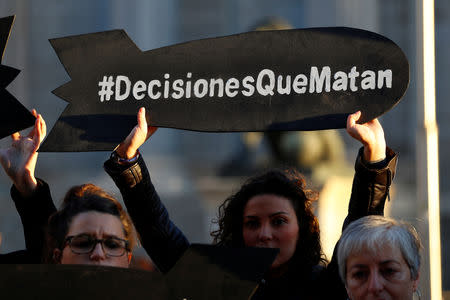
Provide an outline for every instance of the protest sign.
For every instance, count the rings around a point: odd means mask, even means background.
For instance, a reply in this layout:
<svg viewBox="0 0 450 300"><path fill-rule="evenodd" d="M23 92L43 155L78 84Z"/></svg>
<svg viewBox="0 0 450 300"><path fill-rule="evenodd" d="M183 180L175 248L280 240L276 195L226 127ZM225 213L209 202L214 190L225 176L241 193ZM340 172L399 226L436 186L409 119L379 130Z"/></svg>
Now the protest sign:
<svg viewBox="0 0 450 300"><path fill-rule="evenodd" d="M2 265L0 275L0 290L7 292L4 296L10 299L63 299L67 300L76 299L138 299L175 300L179 299L194 300L208 300L249 299L263 275L268 270L278 251L274 249L252 248L232 248L207 245L192 244L168 274L131 269L92 265Z"/></svg>
<svg viewBox="0 0 450 300"><path fill-rule="evenodd" d="M143 52L133 42L123 30L118 30L66 37L51 40L52 45L72 80L56 89L54 93L69 103L42 146L40 151L81 151L112 150L128 133L136 123L136 114L140 106L147 107L149 124L154 126L213 132L287 130L315 130L345 127L347 114L362 110L361 122L365 122L381 115L397 104L405 93L409 82L409 64L402 50L392 41L376 33L352 28L337 27L253 32L194 41Z"/></svg>
<svg viewBox="0 0 450 300"><path fill-rule="evenodd" d="M0 115L0 139L5 137L13 133L34 125L35 118L17 99L6 90L6 88L16 77L21 72L18 70L4 65L0 65L0 104L2 108L2 112ZM8 16L10 17L0 18L0 45L1 57L0 62L2 61L5 50L10 34L14 22L15 16Z"/></svg>

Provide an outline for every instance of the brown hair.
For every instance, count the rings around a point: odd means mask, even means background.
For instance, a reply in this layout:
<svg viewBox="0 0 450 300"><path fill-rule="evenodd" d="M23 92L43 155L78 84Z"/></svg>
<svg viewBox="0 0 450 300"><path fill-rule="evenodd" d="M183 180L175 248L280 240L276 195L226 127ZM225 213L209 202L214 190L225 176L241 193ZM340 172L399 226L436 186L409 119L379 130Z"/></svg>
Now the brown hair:
<svg viewBox="0 0 450 300"><path fill-rule="evenodd" d="M99 187L93 184L88 183L70 188L66 194L60 210L51 215L48 222L47 241L46 250L47 254L44 260L48 263L56 263L53 254L53 249L63 249L66 236L73 218L80 213L93 211L97 212L110 214L119 218L122 224L124 233L126 238L129 242L129 252L135 246L135 231L131 219L120 203L116 199Z"/></svg>

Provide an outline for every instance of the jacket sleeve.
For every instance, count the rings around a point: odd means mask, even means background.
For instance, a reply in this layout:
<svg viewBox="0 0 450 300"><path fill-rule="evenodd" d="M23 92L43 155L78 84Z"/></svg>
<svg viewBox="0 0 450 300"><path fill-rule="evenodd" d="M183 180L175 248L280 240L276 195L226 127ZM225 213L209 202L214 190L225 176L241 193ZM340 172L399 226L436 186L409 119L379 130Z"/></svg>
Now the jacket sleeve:
<svg viewBox="0 0 450 300"><path fill-rule="evenodd" d="M348 215L344 221L343 230L352 222L362 217L369 215L384 215L385 202L389 195L390 187L395 175L398 156L393 150L387 147L386 150L386 158L383 162L375 164L368 164L363 162L363 148L360 149L355 164L355 173L353 181L351 197L349 204Z"/></svg>
<svg viewBox="0 0 450 300"><path fill-rule="evenodd" d="M166 273L171 269L189 246L189 242L180 229L170 220L168 212L162 203L153 185L147 168L141 154L136 163L128 167L123 167L111 159L107 160L104 164L104 169L111 177L121 192L124 202L136 228L142 244L148 254L161 272Z"/></svg>
<svg viewBox="0 0 450 300"><path fill-rule="evenodd" d="M360 149L355 164L355 172L349 206L348 213L343 225L343 230L352 222L362 217L369 215L384 215L385 199L389 197L389 191L395 174L398 155L391 149L386 147L386 159L382 162L374 164L368 164L363 162L363 148ZM339 275L339 270L337 260L337 244L336 244L331 262L328 265L324 277L325 283L328 288L323 291L324 294L323 299L348 299L344 285Z"/></svg>
<svg viewBox="0 0 450 300"><path fill-rule="evenodd" d="M49 186L45 182L37 178L38 184L37 188L30 197L23 197L13 184L11 190L11 195L22 222L25 237L26 251L23 256L28 263L38 263L42 262L43 254L46 238L46 229L50 215L56 211L50 192Z"/></svg>

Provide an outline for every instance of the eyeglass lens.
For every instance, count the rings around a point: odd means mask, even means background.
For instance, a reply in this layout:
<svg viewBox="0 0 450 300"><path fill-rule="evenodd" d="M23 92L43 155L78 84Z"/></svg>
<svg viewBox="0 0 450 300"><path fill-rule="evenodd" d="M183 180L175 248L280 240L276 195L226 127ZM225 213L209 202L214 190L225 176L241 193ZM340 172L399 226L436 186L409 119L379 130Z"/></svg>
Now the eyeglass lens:
<svg viewBox="0 0 450 300"><path fill-rule="evenodd" d="M113 237L109 237L102 239L96 239L89 235L80 235L72 237L69 241L69 245L73 252L80 254L86 254L91 252L95 247L97 243L101 243L103 250L107 255L112 256L122 256L125 252L127 246L126 241L118 238Z"/></svg>

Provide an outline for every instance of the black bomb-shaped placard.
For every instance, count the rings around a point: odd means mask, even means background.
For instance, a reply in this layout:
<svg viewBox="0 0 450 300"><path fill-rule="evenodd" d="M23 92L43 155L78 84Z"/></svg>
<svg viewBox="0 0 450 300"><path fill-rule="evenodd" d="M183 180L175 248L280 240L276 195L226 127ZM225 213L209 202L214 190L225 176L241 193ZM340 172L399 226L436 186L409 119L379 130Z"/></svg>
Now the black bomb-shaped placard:
<svg viewBox="0 0 450 300"><path fill-rule="evenodd" d="M0 65L0 104L2 108L2 112L0 115L0 139L20 130L24 129L33 125L35 120L34 116L12 95L5 89L21 71L4 65ZM6 47L15 17L14 15L0 19L0 54L1 52L0 63L3 57Z"/></svg>
<svg viewBox="0 0 450 300"><path fill-rule="evenodd" d="M208 300L249 299L278 253L278 249L250 248L232 248L207 245L193 244L186 251L178 262L167 274L131 269L94 265L3 265L0 274L0 290L7 291L5 295L7 299L34 299L57 300L62 299L69 300L82 299L86 300L95 299L140 299L173 300L185 299L194 300Z"/></svg>
<svg viewBox="0 0 450 300"><path fill-rule="evenodd" d="M213 132L288 130L315 130L345 127L347 114L362 110L361 122L365 122L381 115L397 104L405 93L409 82L409 64L402 50L390 40L378 34L358 29L336 27L255 32L194 41L143 52L134 44L123 30L119 30L53 39L51 43L72 80L53 92L69 103L40 150L45 151L77 151L110 150L124 138L136 123L136 114L140 106L146 107L150 125L164 127Z"/></svg>

